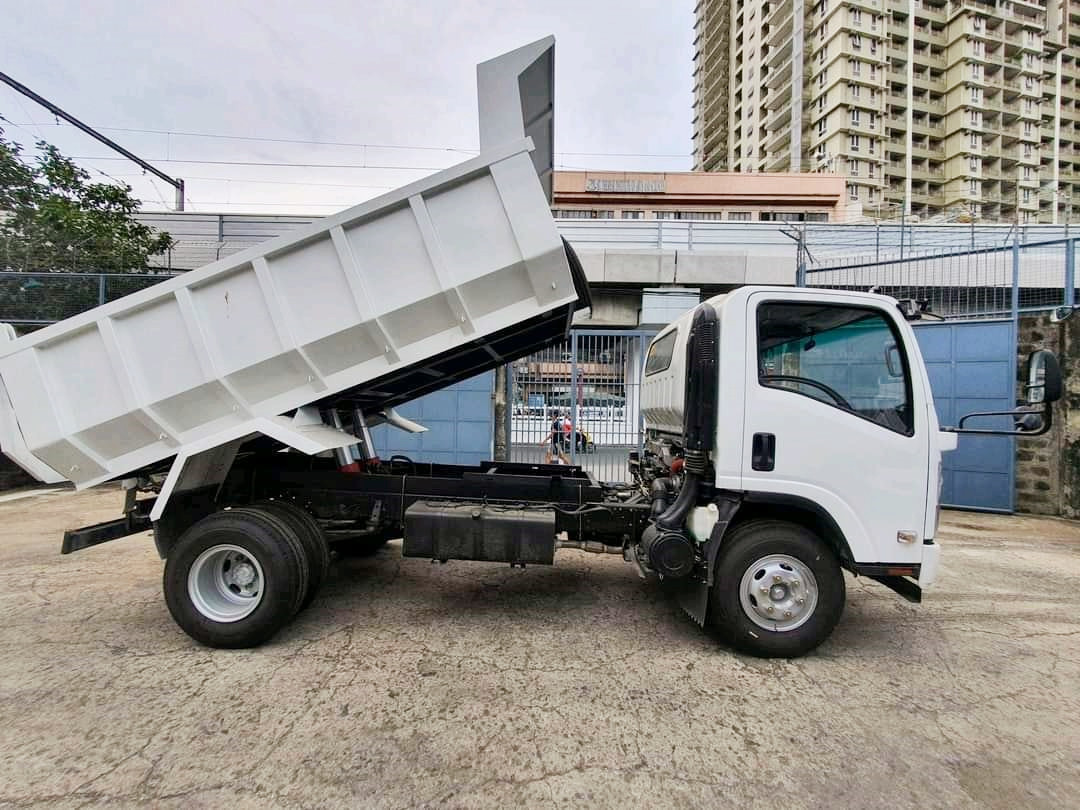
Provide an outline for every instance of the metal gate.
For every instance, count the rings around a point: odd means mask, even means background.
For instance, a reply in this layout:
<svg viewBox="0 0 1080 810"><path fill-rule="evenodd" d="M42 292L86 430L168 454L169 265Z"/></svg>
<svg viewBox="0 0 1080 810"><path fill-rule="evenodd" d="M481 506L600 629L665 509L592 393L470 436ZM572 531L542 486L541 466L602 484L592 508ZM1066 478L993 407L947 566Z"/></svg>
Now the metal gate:
<svg viewBox="0 0 1080 810"><path fill-rule="evenodd" d="M970 412L1008 410L1015 406L1014 362L1016 341L1014 325L1011 320L928 323L916 326L915 333L926 364L939 421L943 425L956 425L961 416ZM1013 511L1015 498L1015 440L1009 437L993 436L961 436L956 451L944 454L942 505L993 511ZM981 419L978 427L1012 430L1011 419Z"/></svg>
<svg viewBox="0 0 1080 810"><path fill-rule="evenodd" d="M566 341L509 365L507 374L508 446L511 461L530 463L565 463L581 466L602 481L628 481L627 460L629 451L641 448L642 437L640 406L641 374L651 332L574 330Z"/></svg>

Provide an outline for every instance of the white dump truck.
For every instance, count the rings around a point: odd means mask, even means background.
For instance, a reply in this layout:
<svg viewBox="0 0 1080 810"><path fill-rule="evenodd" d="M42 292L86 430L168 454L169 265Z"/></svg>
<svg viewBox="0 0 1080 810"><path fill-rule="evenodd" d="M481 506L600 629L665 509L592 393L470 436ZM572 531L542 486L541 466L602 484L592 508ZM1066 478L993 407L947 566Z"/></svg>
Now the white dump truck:
<svg viewBox="0 0 1080 810"><path fill-rule="evenodd" d="M80 488L120 480L127 494L120 518L65 533L63 554L150 529L164 563L164 598L179 627L201 643L221 647L253 646L269 638L312 600L331 565L331 549L367 554L399 536L406 557L550 565L560 547L620 554L644 576L668 584L691 616L738 648L762 656L797 656L821 644L840 618L845 598L843 570L870 577L915 601L934 578L940 554L935 539L941 459L962 428L939 428L922 359L907 319L920 316L918 306L877 295L791 288L747 288L707 301L660 333L647 352L642 397L646 447L628 458L633 484L604 484L577 467L489 462L472 468L377 457L368 430L377 423L424 430L395 412L394 406L563 340L576 310L588 306L588 288L573 250L558 235L549 210L553 136L553 42L549 37L478 66L481 153L478 157L302 229L23 337L0 329L0 449L43 483L70 481ZM1055 357L1042 351L1030 360L1028 404L1013 413L1016 435L1045 432L1061 381Z"/></svg>

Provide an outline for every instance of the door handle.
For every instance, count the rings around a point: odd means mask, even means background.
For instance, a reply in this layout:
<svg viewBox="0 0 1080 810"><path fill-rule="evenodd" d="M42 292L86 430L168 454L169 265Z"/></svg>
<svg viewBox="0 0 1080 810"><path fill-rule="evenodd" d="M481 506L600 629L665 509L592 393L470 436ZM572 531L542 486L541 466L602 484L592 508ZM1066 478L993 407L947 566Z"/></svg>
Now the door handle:
<svg viewBox="0 0 1080 810"><path fill-rule="evenodd" d="M776 442L775 435L770 433L754 433L752 444L752 469L758 471L773 471L775 466L775 450Z"/></svg>

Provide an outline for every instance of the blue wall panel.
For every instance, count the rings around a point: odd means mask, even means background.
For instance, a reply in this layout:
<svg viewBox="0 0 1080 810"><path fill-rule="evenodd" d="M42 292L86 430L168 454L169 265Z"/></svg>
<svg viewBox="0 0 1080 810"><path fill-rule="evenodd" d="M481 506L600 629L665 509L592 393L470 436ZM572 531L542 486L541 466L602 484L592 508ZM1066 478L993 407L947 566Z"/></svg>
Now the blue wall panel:
<svg viewBox="0 0 1080 810"><path fill-rule="evenodd" d="M942 425L955 426L962 415L975 411L1007 410L1015 407L1015 385L1012 376L1012 365L1016 344L1013 324L1009 321L919 324L915 330L928 371L938 417ZM944 455L944 483L942 501L945 505L980 509L1012 511L1014 495L1014 439L1005 437L959 436L957 450ZM970 421L967 427L1011 429L1011 419L1005 418Z"/></svg>
<svg viewBox="0 0 1080 810"><path fill-rule="evenodd" d="M406 455L415 461L469 465L473 465L492 459L494 372L487 372L401 406L397 410L400 414L429 428L427 433L409 434L399 429L383 425L372 430L373 441L381 458L387 459L393 455Z"/></svg>

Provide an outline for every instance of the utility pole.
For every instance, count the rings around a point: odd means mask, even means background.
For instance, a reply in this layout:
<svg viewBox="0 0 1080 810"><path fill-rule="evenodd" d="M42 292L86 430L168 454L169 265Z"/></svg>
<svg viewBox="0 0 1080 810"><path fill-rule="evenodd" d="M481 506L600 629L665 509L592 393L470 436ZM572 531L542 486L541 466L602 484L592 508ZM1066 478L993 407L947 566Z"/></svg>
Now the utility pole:
<svg viewBox="0 0 1080 810"><path fill-rule="evenodd" d="M164 173L107 137L100 133L27 87L0 71L0 80L18 92L34 101L58 117L62 118L74 126L135 163L173 187L176 191L175 206L177 211L184 211L184 181L178 178L174 178Z"/></svg>

